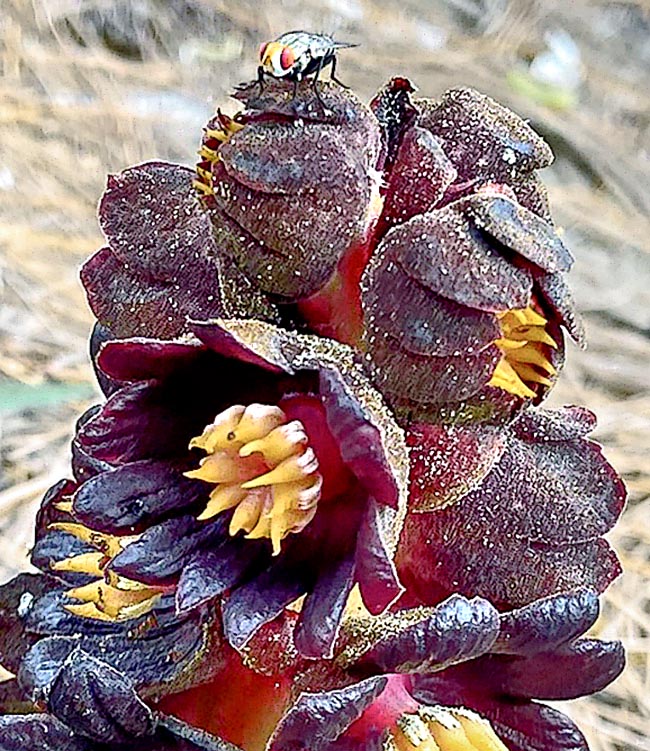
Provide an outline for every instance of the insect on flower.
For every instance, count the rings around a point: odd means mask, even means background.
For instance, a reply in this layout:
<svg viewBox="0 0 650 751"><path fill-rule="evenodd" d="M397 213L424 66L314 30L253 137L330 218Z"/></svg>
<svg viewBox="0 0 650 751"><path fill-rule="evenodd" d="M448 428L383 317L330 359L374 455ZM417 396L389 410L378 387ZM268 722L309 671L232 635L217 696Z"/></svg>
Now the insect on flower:
<svg viewBox="0 0 650 751"><path fill-rule="evenodd" d="M330 35L313 34L303 31L291 31L279 36L276 40L264 43L260 47L260 64L258 68L258 81L261 92L264 87L264 76L268 75L274 78L293 81L295 98L298 83L308 76L314 73L313 89L316 96L322 104L317 87L317 83L320 73L326 66L331 65L330 79L344 88L348 88L336 76L336 50L358 46L354 44L335 41Z"/></svg>

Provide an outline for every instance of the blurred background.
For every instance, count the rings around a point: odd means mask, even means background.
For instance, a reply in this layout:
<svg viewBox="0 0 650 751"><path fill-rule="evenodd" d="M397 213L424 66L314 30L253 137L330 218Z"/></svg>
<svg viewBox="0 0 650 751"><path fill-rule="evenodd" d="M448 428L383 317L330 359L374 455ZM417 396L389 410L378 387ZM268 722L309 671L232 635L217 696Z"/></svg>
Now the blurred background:
<svg viewBox="0 0 650 751"><path fill-rule="evenodd" d="M26 568L34 512L45 489L67 473L68 447L75 416L97 396L85 348L91 320L78 280L79 264L102 243L94 212L108 174L145 159L160 158L193 164L203 125L218 105L231 114L237 110L228 94L236 83L255 76L258 44L293 28L329 33L361 46L341 53L338 74L366 100L393 74L409 76L423 96L436 97L453 85L472 85L523 115L549 141L557 162L542 174L550 189L554 215L577 259L570 279L587 322L590 345L585 353L570 348L567 366L550 402L586 404L599 415L597 438L628 484L630 496L626 513L610 537L622 556L625 573L608 592L596 632L604 638L621 638L627 646L629 667L619 680L599 696L563 707L580 723L595 751L650 750L650 0L228 0L0 0L0 581Z"/></svg>

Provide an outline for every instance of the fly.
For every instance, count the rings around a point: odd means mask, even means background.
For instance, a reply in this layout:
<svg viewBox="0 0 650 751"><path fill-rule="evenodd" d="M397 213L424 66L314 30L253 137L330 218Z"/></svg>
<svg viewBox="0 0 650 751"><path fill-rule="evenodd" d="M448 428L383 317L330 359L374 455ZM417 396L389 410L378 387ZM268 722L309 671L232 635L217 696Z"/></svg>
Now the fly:
<svg viewBox="0 0 650 751"><path fill-rule="evenodd" d="M331 64L330 79L343 88L348 89L336 76L337 50L345 48L350 48L358 45L336 41L329 35L312 34L304 31L293 31L283 34L273 41L262 44L259 51L260 63L258 70L258 81L261 93L264 87L265 74L277 79L284 79L294 82L294 97L295 99L298 84L307 76L314 75L312 88L320 104L324 107L317 88L318 79L324 68Z"/></svg>

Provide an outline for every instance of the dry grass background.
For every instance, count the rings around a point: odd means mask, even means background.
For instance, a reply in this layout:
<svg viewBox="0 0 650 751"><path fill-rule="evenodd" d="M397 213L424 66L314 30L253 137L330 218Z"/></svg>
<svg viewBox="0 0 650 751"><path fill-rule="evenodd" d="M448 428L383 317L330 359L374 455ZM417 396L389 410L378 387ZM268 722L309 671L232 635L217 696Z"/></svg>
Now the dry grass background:
<svg viewBox="0 0 650 751"><path fill-rule="evenodd" d="M557 163L546 172L555 214L578 260L571 278L588 325L591 347L585 352L573 351L551 403L585 403L599 414L597 438L628 483L630 498L626 513L611 537L621 554L626 573L607 592L597 633L626 642L630 662L624 675L602 695L567 706L589 736L593 751L650 749L650 226L650 5L649 1L528 0L191 0L0 0L0 419L0 579L26 567L33 513L44 490L67 471L67 447L76 413L93 397L94 388L85 349L90 319L76 274L81 261L102 242L94 213L107 173L148 158L165 158L192 164L202 125L217 105L227 106L232 85L254 75L258 43L292 27L326 31L362 44L341 56L340 75L367 99L391 74L409 75L425 96L436 96L450 85L469 84L499 99L530 120L556 150ZM542 86L531 77L529 62L545 50L547 32L568 32L580 51L580 61L567 59L562 86Z"/></svg>

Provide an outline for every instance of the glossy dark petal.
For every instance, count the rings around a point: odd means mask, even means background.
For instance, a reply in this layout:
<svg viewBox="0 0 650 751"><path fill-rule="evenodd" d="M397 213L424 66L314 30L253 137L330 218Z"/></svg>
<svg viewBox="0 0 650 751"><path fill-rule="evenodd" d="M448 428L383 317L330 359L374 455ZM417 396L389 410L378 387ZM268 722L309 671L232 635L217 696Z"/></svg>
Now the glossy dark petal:
<svg viewBox="0 0 650 751"><path fill-rule="evenodd" d="M119 381L143 381L164 379L193 364L201 354L201 346L196 342L165 341L152 338L132 338L125 341L113 341L103 346L97 360L100 371Z"/></svg>
<svg viewBox="0 0 650 751"><path fill-rule="evenodd" d="M95 405L83 413L77 422L75 429L75 436L71 444L72 464L73 475L77 483L81 483L89 478L112 468L112 464L94 456L92 445L88 446L88 451L79 441L78 434L84 425L97 415L101 410L101 405Z"/></svg>
<svg viewBox="0 0 650 751"><path fill-rule="evenodd" d="M373 379L382 392L402 401L428 405L437 404L442 405L466 400L478 394L488 383L502 355L496 346L491 345L475 355L432 357L412 354L402 349L398 340L385 335L371 334L367 341L368 347L373 356L372 369Z"/></svg>
<svg viewBox="0 0 650 751"><path fill-rule="evenodd" d="M487 652L499 634L499 617L497 611L485 600L478 598L469 600L459 595L453 595L421 620L411 625L406 618L395 633L390 633L376 644L363 657L361 661L375 665L383 672L422 673L440 671L455 663L473 659Z"/></svg>
<svg viewBox="0 0 650 751"><path fill-rule="evenodd" d="M110 341L114 340L115 336L107 327L98 322L93 327L89 343L89 353L94 372L102 392L107 397L120 388L123 384L108 376L99 369L97 365L97 357L103 345Z"/></svg>
<svg viewBox="0 0 650 751"><path fill-rule="evenodd" d="M561 273L548 273L536 277L536 283L543 299L559 319L560 323L564 326L574 341L582 348L586 348L587 336L582 318L577 310L573 296L569 286Z"/></svg>
<svg viewBox="0 0 650 751"><path fill-rule="evenodd" d="M553 159L551 150L541 137L523 120L514 113L487 96L469 88L447 90L440 101L416 100L415 104L421 109L419 124L429 129L441 141L445 152L458 171L461 178L487 180L508 183L550 164Z"/></svg>
<svg viewBox="0 0 650 751"><path fill-rule="evenodd" d="M370 498L367 503L364 521L360 526L357 541L355 561L356 576L364 603L370 612L374 614L381 613L399 597L403 591L392 556L389 551L380 519L380 509L374 499Z"/></svg>
<svg viewBox="0 0 650 751"><path fill-rule="evenodd" d="M84 618L74 615L65 609L65 605L69 605L73 602L65 593L65 589L52 589L41 596L34 599L26 613L24 621L26 629L36 634L49 636L56 635L74 635L82 632L88 634L106 634L118 632L124 629L122 625ZM72 582L64 586L69 587Z"/></svg>
<svg viewBox="0 0 650 751"><path fill-rule="evenodd" d="M154 381L148 381L131 384L114 393L94 416L79 429L76 439L82 450L94 460L114 465L145 459L160 459L186 453L190 437L199 433L205 424L205 412L210 409L210 396L206 395L207 403L202 406L197 399L196 383L189 379L180 390L173 385L162 384Z"/></svg>
<svg viewBox="0 0 650 751"><path fill-rule="evenodd" d="M529 655L549 650L567 643L586 632L594 623L599 614L599 601L597 593L593 590L583 588L570 593L565 593L538 600L524 607L502 614L500 620L500 634L491 651L510 654Z"/></svg>
<svg viewBox="0 0 650 751"><path fill-rule="evenodd" d="M585 407L575 406L565 406L552 410L537 408L531 408L522 413L511 425L511 429L518 438L531 443L560 442L584 437L596 427L596 415Z"/></svg>
<svg viewBox="0 0 650 751"><path fill-rule="evenodd" d="M126 546L110 563L110 569L126 577L152 584L164 582L180 572L186 563L189 555L208 541L218 541L225 536L225 521L221 518L209 523L199 521L193 516L187 515L165 521L148 528L139 539Z"/></svg>
<svg viewBox="0 0 650 751"><path fill-rule="evenodd" d="M350 556L342 560L332 563L321 572L312 590L305 599L294 635L295 643L300 653L307 657L332 657L334 644L337 636L342 616L355 580L355 570L354 557Z"/></svg>
<svg viewBox="0 0 650 751"><path fill-rule="evenodd" d="M124 742L152 734L154 730L154 720L152 712L139 698L134 690L133 683L107 664L89 655L80 649L75 649L69 655L54 681L50 692L48 704L51 712L79 734L103 742Z"/></svg>
<svg viewBox="0 0 650 751"><path fill-rule="evenodd" d="M290 367L278 351L278 361L267 358L257 351L253 351L247 344L238 338L235 332L229 330L218 322L210 321L206 322L200 321L192 321L192 330L204 344L218 354L244 362L274 373L292 372Z"/></svg>
<svg viewBox="0 0 650 751"><path fill-rule="evenodd" d="M0 664L7 669L15 673L18 671L22 657L30 648L37 638L25 630L24 619L33 603L53 586L54 580L42 575L23 573L0 587Z"/></svg>
<svg viewBox="0 0 650 751"><path fill-rule="evenodd" d="M383 256L396 262L411 277L435 293L461 305L489 312L497 312L526 306L531 298L532 278L528 270L511 264L485 234L481 233L462 212L462 205L453 204L440 210L416 217L390 231L377 249L377 258ZM366 277L372 272L366 270Z"/></svg>
<svg viewBox="0 0 650 751"><path fill-rule="evenodd" d="M573 258L562 242L553 226L542 219L538 215L505 196L493 194L487 189L484 193L478 193L462 201L465 213L470 217L475 225L501 243L549 273L568 271L573 263Z"/></svg>
<svg viewBox="0 0 650 751"><path fill-rule="evenodd" d="M482 708L497 733L511 751L584 751L590 751L586 740L576 725L564 714L546 705L534 703L514 704L496 702L490 707Z"/></svg>
<svg viewBox="0 0 650 751"><path fill-rule="evenodd" d="M311 589L314 583L314 572L303 562L293 561L286 553L249 582L235 589L222 605L223 622L225 635L231 645L238 649L243 648L259 628L274 618L289 604Z"/></svg>
<svg viewBox="0 0 650 751"><path fill-rule="evenodd" d="M138 747L137 751L240 751L235 746L219 739L212 735L179 720L173 716L157 715L158 726L155 742L150 749L148 745L143 748Z"/></svg>
<svg viewBox="0 0 650 751"><path fill-rule="evenodd" d="M424 213L434 208L442 198L447 188L457 178L457 171L444 152L439 141L426 129L416 125L407 129L403 135L391 173L382 218L390 226L403 223L415 215Z"/></svg>
<svg viewBox="0 0 650 751"><path fill-rule="evenodd" d="M529 658L515 658L496 656L485 658L485 664L477 663L476 667L477 675L487 674L495 692L519 698L534 698L550 700L565 700L600 691L612 682L624 670L625 656L621 642L607 642L589 639L581 639L560 650L540 653Z"/></svg>
<svg viewBox="0 0 650 751"><path fill-rule="evenodd" d="M324 751L328 751L330 743L334 742L372 703L385 688L387 681L386 677L373 677L344 688L321 693L303 693L281 721L271 740L269 751Z"/></svg>
<svg viewBox="0 0 650 751"><path fill-rule="evenodd" d="M390 449L385 445L386 437L380 430L347 385L341 372L333 368L324 367L319 371L320 392L325 410L328 426L337 443L343 461L361 482L366 490L381 504L394 508L398 508L400 491L394 470L389 461L388 455Z"/></svg>
<svg viewBox="0 0 650 751"><path fill-rule="evenodd" d="M65 572L53 572L50 566L54 563L83 553L96 552L96 548L80 540L69 533L54 529L46 532L38 539L32 550L30 562L45 573L49 573L68 582L78 582L82 579L88 578L82 574Z"/></svg>
<svg viewBox="0 0 650 751"><path fill-rule="evenodd" d="M149 526L174 511L179 511L193 504L205 494L205 483L183 477L180 469L166 462L152 461L141 461L131 463L93 477L82 485L74 496L73 505L75 517L80 521L102 531L121 534L139 531L143 525Z"/></svg>
<svg viewBox="0 0 650 751"><path fill-rule="evenodd" d="M90 751L87 742L74 735L73 731L60 721L48 714L40 713L21 715L0 715L0 751Z"/></svg>
<svg viewBox="0 0 650 751"><path fill-rule="evenodd" d="M198 550L189 556L184 566L176 588L176 606L179 613L185 612L222 594L232 588L244 578L248 570L255 568L261 558L268 555L264 541L256 542L234 538L203 550Z"/></svg>
<svg viewBox="0 0 650 751"><path fill-rule="evenodd" d="M35 527L37 540L46 533L49 526L54 522L69 518L67 514L56 508L56 504L69 499L77 488L77 484L72 481L63 479L59 481L49 489L44 496L36 516Z"/></svg>
<svg viewBox="0 0 650 751"><path fill-rule="evenodd" d="M379 337L384 331L399 341L402 348L416 354L443 356L471 353L483 349L500 336L500 329L495 315L459 305L436 294L415 280L394 261L387 259L380 267L375 267L371 276L365 280L367 287L363 300L366 326L378 332Z"/></svg>
<svg viewBox="0 0 650 751"><path fill-rule="evenodd" d="M495 427L481 424L463 426L417 423L410 426L407 435L407 444L410 448L411 469L410 474L410 492L409 509L413 512L434 510L454 503L479 484L502 455L507 445L507 437L503 431Z"/></svg>

